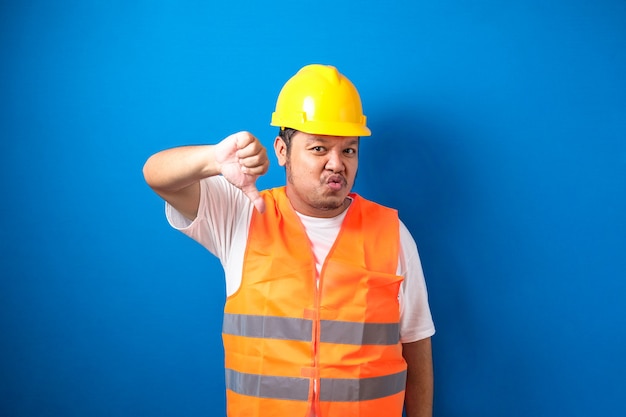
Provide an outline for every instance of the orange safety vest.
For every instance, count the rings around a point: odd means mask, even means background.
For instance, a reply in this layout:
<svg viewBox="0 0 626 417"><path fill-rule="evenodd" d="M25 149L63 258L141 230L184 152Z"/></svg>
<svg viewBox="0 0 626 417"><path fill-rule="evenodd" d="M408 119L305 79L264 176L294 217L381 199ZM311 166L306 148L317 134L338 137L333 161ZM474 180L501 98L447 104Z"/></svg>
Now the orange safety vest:
<svg viewBox="0 0 626 417"><path fill-rule="evenodd" d="M355 194L334 244L323 266L317 283L314 257L305 230L287 198L284 186L262 192L266 207L264 215L254 211L251 220L240 289L226 300L223 328L228 412L228 417L307 417L312 405L318 417L401 417L406 379L406 367L399 338L399 287L403 278L396 275L399 249L399 223L397 212L364 199Z"/></svg>

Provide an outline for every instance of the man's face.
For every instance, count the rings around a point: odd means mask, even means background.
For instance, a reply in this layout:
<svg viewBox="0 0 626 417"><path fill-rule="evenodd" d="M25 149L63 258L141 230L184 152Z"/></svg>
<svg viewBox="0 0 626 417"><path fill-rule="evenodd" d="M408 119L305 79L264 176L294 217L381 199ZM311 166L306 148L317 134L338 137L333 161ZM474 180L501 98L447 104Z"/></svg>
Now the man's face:
<svg viewBox="0 0 626 417"><path fill-rule="evenodd" d="M346 198L353 186L358 166L358 153L359 141L358 137L341 137L335 136L313 135L297 131L291 138L291 145L289 153L282 139L277 137L274 145L279 164L286 167L287 183L286 192L294 209L302 214L317 217L333 217L344 211L350 203Z"/></svg>

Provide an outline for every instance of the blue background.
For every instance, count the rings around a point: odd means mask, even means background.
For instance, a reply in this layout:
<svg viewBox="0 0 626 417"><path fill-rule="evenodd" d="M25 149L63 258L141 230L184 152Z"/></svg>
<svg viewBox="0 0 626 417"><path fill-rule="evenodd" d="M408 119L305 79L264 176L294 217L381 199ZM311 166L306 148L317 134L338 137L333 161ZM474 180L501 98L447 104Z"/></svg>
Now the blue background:
<svg viewBox="0 0 626 417"><path fill-rule="evenodd" d="M167 227L161 202L143 182L141 168L147 156L166 147L195 143L212 143L238 130L250 130L270 146L277 131L268 123L280 86L304 64L336 64L359 88L373 136L363 140L357 192L397 209L418 242L429 289L431 306L438 332L433 339L436 381L435 416L625 416L626 381L626 2L622 0L432 1L205 2L197 1L21 1L0 3L0 222L0 416L214 416L225 415L220 323L225 288L219 262L196 243ZM274 160L269 173L259 181L260 188L283 184L283 171Z"/></svg>

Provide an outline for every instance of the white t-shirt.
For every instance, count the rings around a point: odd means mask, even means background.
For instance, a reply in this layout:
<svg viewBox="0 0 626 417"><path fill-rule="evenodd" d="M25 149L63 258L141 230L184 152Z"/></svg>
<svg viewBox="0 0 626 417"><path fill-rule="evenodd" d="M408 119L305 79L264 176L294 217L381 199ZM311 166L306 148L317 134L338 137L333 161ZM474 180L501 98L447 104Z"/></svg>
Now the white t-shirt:
<svg viewBox="0 0 626 417"><path fill-rule="evenodd" d="M219 175L201 180L201 193L197 218L191 222L170 205L166 203L166 216L171 226L195 240L220 259L225 272L227 297L234 294L241 284L244 256L251 217L254 207L244 193ZM406 226L400 221L400 250L397 274L405 277L399 292L400 316L400 342L407 343L416 341L432 336L435 330L430 311L426 286L416 244ZM334 218L316 218L298 214L310 240L315 258L318 274L325 259L337 236L346 213L346 211Z"/></svg>

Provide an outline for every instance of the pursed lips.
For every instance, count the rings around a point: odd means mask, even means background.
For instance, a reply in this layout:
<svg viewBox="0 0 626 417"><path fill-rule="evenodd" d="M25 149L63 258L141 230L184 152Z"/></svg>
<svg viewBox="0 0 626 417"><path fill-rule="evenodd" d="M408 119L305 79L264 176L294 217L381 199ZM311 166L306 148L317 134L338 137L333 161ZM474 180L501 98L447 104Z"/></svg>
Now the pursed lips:
<svg viewBox="0 0 626 417"><path fill-rule="evenodd" d="M335 174L331 175L327 178L326 183L331 189L336 191L341 189L343 186L347 185L347 182L343 176L338 174Z"/></svg>

